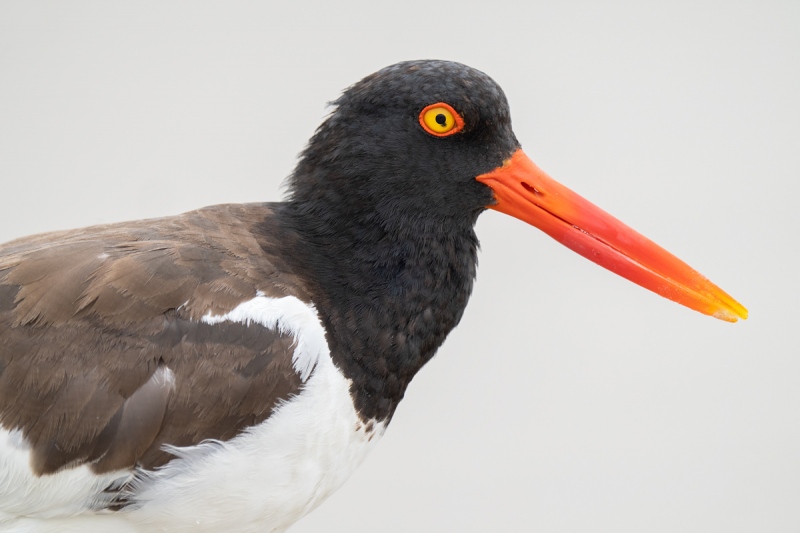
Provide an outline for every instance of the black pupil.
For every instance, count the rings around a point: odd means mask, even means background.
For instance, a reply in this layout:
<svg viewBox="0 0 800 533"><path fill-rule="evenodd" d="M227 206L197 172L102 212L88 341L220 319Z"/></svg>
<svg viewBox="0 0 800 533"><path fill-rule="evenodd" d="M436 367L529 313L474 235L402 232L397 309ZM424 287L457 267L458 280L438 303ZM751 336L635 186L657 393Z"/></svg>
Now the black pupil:
<svg viewBox="0 0 800 533"><path fill-rule="evenodd" d="M436 115L435 120L439 125L444 126L446 125L447 121L446 117L445 115L440 113Z"/></svg>

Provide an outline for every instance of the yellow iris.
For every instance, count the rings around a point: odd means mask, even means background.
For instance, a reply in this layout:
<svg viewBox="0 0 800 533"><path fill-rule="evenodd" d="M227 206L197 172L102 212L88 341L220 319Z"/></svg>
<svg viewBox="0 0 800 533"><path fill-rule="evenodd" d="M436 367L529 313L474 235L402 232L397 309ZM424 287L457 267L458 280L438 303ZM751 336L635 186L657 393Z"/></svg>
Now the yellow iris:
<svg viewBox="0 0 800 533"><path fill-rule="evenodd" d="M444 107L436 106L425 111L422 118L426 126L433 132L440 134L446 133L452 130L456 124L455 118L450 110Z"/></svg>

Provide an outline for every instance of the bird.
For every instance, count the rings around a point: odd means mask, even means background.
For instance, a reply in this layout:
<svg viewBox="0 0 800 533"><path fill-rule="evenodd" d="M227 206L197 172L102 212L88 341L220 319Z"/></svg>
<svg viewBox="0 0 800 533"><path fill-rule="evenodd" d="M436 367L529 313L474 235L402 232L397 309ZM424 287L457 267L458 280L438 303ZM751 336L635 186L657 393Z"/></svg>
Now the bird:
<svg viewBox="0 0 800 533"><path fill-rule="evenodd" d="M475 281L478 241L474 227L479 214L494 209L534 226L584 257L658 294L704 314L731 322L748 316L742 305L679 259L548 176L524 152L513 131L509 104L501 87L485 73L457 62L419 59L390 65L345 88L298 158L283 201L216 205L178 215L21 237L0 246L0 532L94 531L147 532L283 532L339 488L383 435L412 378L431 359L462 316Z"/></svg>

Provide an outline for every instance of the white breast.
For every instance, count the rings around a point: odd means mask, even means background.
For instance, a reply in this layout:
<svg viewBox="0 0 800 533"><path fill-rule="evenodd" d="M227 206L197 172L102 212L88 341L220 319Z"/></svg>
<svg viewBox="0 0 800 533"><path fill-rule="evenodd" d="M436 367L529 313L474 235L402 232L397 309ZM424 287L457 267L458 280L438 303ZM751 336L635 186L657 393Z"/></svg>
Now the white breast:
<svg viewBox="0 0 800 533"><path fill-rule="evenodd" d="M0 522L0 531L107 531L114 530L144 532L281 532L313 509L345 482L385 430L383 423L363 424L355 411L349 389L350 383L333 364L321 324L315 309L292 297L272 299L260 295L223 316L208 316L203 319L211 324L226 320L248 323L254 322L295 336L294 368L305 382L301 393L280 405L266 421L225 442L208 441L192 447L172 449L178 458L145 477L133 487L136 505L114 514L92 515L84 514L74 519L16 520L7 530ZM57 479L61 473L40 479ZM97 519L97 529L92 525L91 518Z"/></svg>

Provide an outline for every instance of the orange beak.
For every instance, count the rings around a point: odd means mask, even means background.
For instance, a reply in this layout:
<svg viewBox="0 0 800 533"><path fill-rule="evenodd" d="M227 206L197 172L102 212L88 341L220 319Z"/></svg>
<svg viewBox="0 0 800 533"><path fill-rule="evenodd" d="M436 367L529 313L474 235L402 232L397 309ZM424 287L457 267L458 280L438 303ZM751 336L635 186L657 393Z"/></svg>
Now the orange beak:
<svg viewBox="0 0 800 533"><path fill-rule="evenodd" d="M520 148L500 168L476 178L494 191L496 203L489 207L522 220L540 229L567 247L601 266L662 296L700 312L730 322L748 318L748 312L742 305L691 267L653 242L554 180L531 161Z"/></svg>

